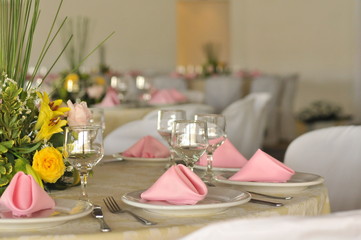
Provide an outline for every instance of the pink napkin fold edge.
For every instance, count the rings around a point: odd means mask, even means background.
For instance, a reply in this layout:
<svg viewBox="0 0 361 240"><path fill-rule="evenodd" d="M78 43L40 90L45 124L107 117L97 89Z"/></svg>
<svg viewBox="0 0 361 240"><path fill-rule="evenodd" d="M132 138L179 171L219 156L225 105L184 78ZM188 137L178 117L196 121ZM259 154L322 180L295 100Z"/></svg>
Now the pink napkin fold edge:
<svg viewBox="0 0 361 240"><path fill-rule="evenodd" d="M55 206L55 201L46 193L44 189L41 188L31 175L28 175L21 171L20 171L15 174L10 183L0 198L0 204L1 208L5 208L10 211L16 216L28 216L38 211L48 209L53 209ZM32 202L30 206L26 209L22 209L15 205L14 200L14 196L16 193L15 189L17 182L20 178L27 177L30 181L31 186ZM38 199L42 197L44 199Z"/></svg>
<svg viewBox="0 0 361 240"><path fill-rule="evenodd" d="M273 157L260 149L258 149L243 168L229 178L229 180L240 181L264 182L287 182L295 173L295 171L289 167ZM268 180L267 181L263 180L239 180L239 175L246 174L248 174L248 171L250 171L247 166L248 164L253 162L255 157L259 157L260 154L268 158L271 162L277 166L277 170L282 172L282 174L288 177L281 178L283 179L280 178L274 181ZM263 179L260 177L258 177L254 179ZM251 166L253 165L248 165Z"/></svg>
<svg viewBox="0 0 361 240"><path fill-rule="evenodd" d="M163 201L167 202L171 204L180 205L193 205L205 198L208 192L208 188L204 183L198 176L185 166L181 164L179 164L171 167L163 174L159 177L155 183L149 188L141 194L141 199L149 201ZM185 193L180 191L179 188L175 189L175 185L173 184L177 182L185 187L187 191L186 192L192 196L188 199L184 198ZM181 181L168 181L169 175L173 174L173 178L178 177ZM161 193L159 193L159 188L163 188ZM176 189L176 194L172 193ZM170 191L172 195L168 195Z"/></svg>
<svg viewBox="0 0 361 240"><path fill-rule="evenodd" d="M165 158L169 157L170 153L169 149L162 143L157 139L152 136L148 135L143 137L127 149L121 153L123 154L121 155L128 157L132 157L153 158ZM145 143L146 144L150 144L145 141L151 141L152 145L156 144L156 149L154 150L159 150L160 147L160 153L154 153L150 155L148 153L147 156L143 156L142 152L145 149L136 149L141 147L144 148ZM144 145L142 146L138 146L142 144ZM137 153L141 152L140 153L140 154Z"/></svg>

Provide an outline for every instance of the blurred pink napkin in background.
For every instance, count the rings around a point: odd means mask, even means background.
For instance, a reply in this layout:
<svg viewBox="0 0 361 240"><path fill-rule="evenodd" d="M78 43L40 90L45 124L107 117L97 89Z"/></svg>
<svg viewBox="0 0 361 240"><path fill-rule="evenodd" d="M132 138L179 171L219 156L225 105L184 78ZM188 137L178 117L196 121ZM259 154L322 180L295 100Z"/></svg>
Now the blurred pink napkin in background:
<svg viewBox="0 0 361 240"><path fill-rule="evenodd" d="M214 153L213 154L213 162L212 166L214 167L227 168L240 168L244 166L248 161L247 160L234 146L229 140L230 139L226 139L222 145L216 149ZM200 160L197 164L202 166L206 166L207 164L207 154L203 154Z"/></svg>
<svg viewBox="0 0 361 240"><path fill-rule="evenodd" d="M294 175L295 171L288 167L284 164L266 153L259 149L258 149L248 162L243 166L243 168L231 177L230 176L229 180L242 181L268 182L286 182Z"/></svg>
<svg viewBox="0 0 361 240"><path fill-rule="evenodd" d="M115 89L110 87L107 90L106 94L101 103L97 104L97 106L108 107L115 106L120 104L120 101L117 93Z"/></svg>
<svg viewBox="0 0 361 240"><path fill-rule="evenodd" d="M187 98L182 93L175 89L161 89L154 91L150 100L149 101L150 104L170 104L183 102L187 101Z"/></svg>
<svg viewBox="0 0 361 240"><path fill-rule="evenodd" d="M29 216L37 211L47 209L51 209L55 207L55 201L47 194L45 190L41 188L31 175L27 175L23 172L17 172L6 189L0 199L0 208L1 212L6 211L11 211L14 216Z"/></svg>
<svg viewBox="0 0 361 240"><path fill-rule="evenodd" d="M184 165L179 164L171 167L147 190L141 194L141 198L145 200L156 201L165 201L177 205L194 205L199 201L204 199L208 192L207 186L204 183L197 175Z"/></svg>
<svg viewBox="0 0 361 240"><path fill-rule="evenodd" d="M155 138L151 136L145 136L138 141L129 148L122 153L123 156L132 157L153 158L165 158L170 156L170 153L168 147L167 147L158 140Z"/></svg>

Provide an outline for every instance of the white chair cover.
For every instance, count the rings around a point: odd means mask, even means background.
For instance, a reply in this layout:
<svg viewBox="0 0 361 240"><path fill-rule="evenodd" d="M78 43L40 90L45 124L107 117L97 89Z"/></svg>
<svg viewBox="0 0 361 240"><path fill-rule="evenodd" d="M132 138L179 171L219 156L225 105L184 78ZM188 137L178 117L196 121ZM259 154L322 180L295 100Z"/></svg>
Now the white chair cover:
<svg viewBox="0 0 361 240"><path fill-rule="evenodd" d="M179 91L183 91L187 90L187 83L185 79L180 77L174 77L166 75L157 75L159 76L154 76L154 77L151 81L153 87L157 89L169 89L173 88L178 90Z"/></svg>
<svg viewBox="0 0 361 240"><path fill-rule="evenodd" d="M310 216L306 217L298 216L284 216L268 217L249 219L239 219L216 223L209 225L182 238L182 240L198 240L200 239L215 240L225 239L230 240L237 240L241 239L250 240L278 240L282 239L299 240L341 240L352 240L361 239L361 210L355 210L353 211L341 212L320 216Z"/></svg>
<svg viewBox="0 0 361 240"><path fill-rule="evenodd" d="M230 76L213 76L205 79L205 103L214 107L217 113L221 112L228 106L232 103L241 98L242 90L242 79L236 77Z"/></svg>
<svg viewBox="0 0 361 240"><path fill-rule="evenodd" d="M226 130L227 136L237 149L241 153L248 159L256 152L256 150L262 147L265 134L266 124L268 117L267 108L271 98L270 93L253 93L233 103L222 112L226 119Z"/></svg>
<svg viewBox="0 0 361 240"><path fill-rule="evenodd" d="M288 142L293 140L296 136L296 123L295 116L293 110L294 105L294 101L296 94L297 89L297 85L299 77L296 73L282 78L283 85L282 95L280 105L280 120L279 118L280 124L280 139Z"/></svg>
<svg viewBox="0 0 361 240"><path fill-rule="evenodd" d="M250 93L259 92L267 92L271 94L271 98L269 106L269 115L267 125L267 132L265 140L265 143L269 145L274 145L278 143L280 138L279 114L279 104L281 96L281 91L282 81L280 77L268 75L263 75L253 79L250 90Z"/></svg>
<svg viewBox="0 0 361 240"><path fill-rule="evenodd" d="M200 113L214 113L215 111L213 107L205 104L201 104L194 103L190 104L183 104L172 106L162 107L156 110L150 112L146 115L145 115L143 119L148 120L154 120L155 122L157 121L158 113L159 109L177 109L186 111L187 119L193 119L195 114Z"/></svg>
<svg viewBox="0 0 361 240"><path fill-rule="evenodd" d="M110 155L116 153L122 152L126 150L143 137L149 135L154 137L162 142L165 146L169 146L168 145L157 132L157 122L152 120L145 120L136 120L125 124L113 131L104 138L104 147L105 155Z"/></svg>
<svg viewBox="0 0 361 240"><path fill-rule="evenodd" d="M325 183L329 191L330 203L332 211L339 211L357 209L361 209L361 176L360 172L361 166L361 126L341 126L321 129L309 132L295 139L289 146L286 152L284 162L293 169L300 172L307 172L317 174L325 178Z"/></svg>

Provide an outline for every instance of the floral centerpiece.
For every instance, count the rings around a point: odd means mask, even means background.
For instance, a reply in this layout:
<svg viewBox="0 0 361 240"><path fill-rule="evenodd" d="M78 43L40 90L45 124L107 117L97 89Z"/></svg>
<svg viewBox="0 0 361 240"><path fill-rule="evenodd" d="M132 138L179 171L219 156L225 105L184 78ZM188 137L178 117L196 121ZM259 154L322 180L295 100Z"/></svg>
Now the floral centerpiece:
<svg viewBox="0 0 361 240"><path fill-rule="evenodd" d="M64 127L70 124L78 124L77 121L86 122L84 118L90 115L85 103L72 105L72 102L68 102L68 107L64 105L62 100L52 101L46 92L40 92L33 83L43 59L60 30L66 22L66 17L61 23L58 29L54 29L63 0L61 0L57 11L42 50L39 55L38 60L31 75L27 76L35 31L40 12L39 8L40 0L25 1L21 0L0 0L0 104L0 195L2 194L15 174L20 171L33 176L40 186L63 188L76 183L76 181L64 181L68 175L72 176L74 172L64 160L62 155L63 135ZM73 36L69 36L62 50L47 72L42 78L45 79L59 58L71 41Z"/></svg>
<svg viewBox="0 0 361 240"><path fill-rule="evenodd" d="M326 101L318 100L320 101L315 101L313 102L307 107L301 110L298 114L298 119L303 122L309 124L320 121L332 121L341 119L342 109L341 107L334 103Z"/></svg>

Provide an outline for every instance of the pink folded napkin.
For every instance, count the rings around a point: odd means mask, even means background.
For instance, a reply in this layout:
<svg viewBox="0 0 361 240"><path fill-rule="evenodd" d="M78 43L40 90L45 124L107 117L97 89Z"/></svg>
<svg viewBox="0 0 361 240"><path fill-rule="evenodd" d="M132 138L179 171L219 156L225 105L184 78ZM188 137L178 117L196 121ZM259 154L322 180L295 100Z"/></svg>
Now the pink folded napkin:
<svg viewBox="0 0 361 240"><path fill-rule="evenodd" d="M185 96L181 93L175 89L161 89L153 92L151 98L149 102L151 104L170 104L184 102L187 100L186 96Z"/></svg>
<svg viewBox="0 0 361 240"><path fill-rule="evenodd" d="M229 180L242 181L268 182L285 182L291 178L295 171L288 167L284 164L266 153L259 149L258 149L248 162L243 167L243 168L231 177L230 176Z"/></svg>
<svg viewBox="0 0 361 240"><path fill-rule="evenodd" d="M230 139L226 139L224 143L219 147L217 148L213 154L213 162L212 166L214 167L227 168L240 168L244 166L247 162L247 160L234 146L229 140ZM207 164L207 155L205 154L204 153L197 164L202 166L206 166Z"/></svg>
<svg viewBox="0 0 361 240"><path fill-rule="evenodd" d="M145 200L156 201L165 201L172 204L179 205L192 205L196 204L200 200L204 199L208 192L207 188L203 181L193 172L184 165L179 164L171 167L147 190L141 194L141 198Z"/></svg>
<svg viewBox="0 0 361 240"><path fill-rule="evenodd" d="M101 103L97 104L97 106L108 107L115 106L120 104L120 101L117 94L116 90L113 88L109 87L107 90L106 94Z"/></svg>
<svg viewBox="0 0 361 240"><path fill-rule="evenodd" d="M155 138L151 136L145 136L138 141L129 148L122 153L123 156L131 157L152 158L164 158L169 157L170 153L168 148L158 140Z"/></svg>
<svg viewBox="0 0 361 240"><path fill-rule="evenodd" d="M51 209L55 207L55 202L38 184L31 175L27 175L23 172L18 172L12 179L9 185L4 192L0 199L0 208L2 212L7 212L11 211L14 216L29 216L37 211L47 209Z"/></svg>

